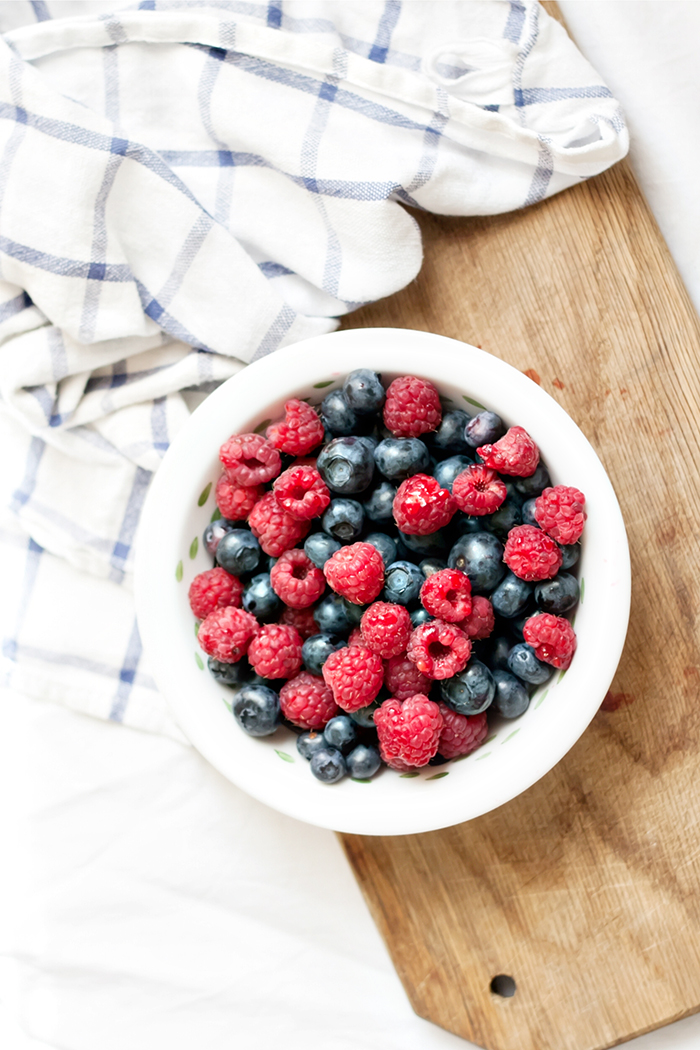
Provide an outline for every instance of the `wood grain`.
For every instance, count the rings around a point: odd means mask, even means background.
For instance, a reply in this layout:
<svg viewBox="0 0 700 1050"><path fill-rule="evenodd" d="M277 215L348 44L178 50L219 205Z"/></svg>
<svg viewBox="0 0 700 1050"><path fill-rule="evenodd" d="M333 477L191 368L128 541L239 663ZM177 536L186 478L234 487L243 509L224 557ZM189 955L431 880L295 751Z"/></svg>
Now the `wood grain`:
<svg viewBox="0 0 700 1050"><path fill-rule="evenodd" d="M611 694L584 737L553 771L523 795L493 813L454 828L424 835L395 838L342 836L343 845L417 1014L492 1050L593 1050L611 1046L700 1009L700 810L697 787L700 764L700 660L696 619L700 573L699 526L700 325L656 225L626 163L602 175L529 209L494 218L458 219L419 214L426 259L418 279L405 291L350 316L348 326L396 326L433 331L480 346L533 376L570 413L596 448L614 483L629 532L633 579L632 612L628 639ZM495 974L513 975L518 991L509 999L488 990Z"/></svg>

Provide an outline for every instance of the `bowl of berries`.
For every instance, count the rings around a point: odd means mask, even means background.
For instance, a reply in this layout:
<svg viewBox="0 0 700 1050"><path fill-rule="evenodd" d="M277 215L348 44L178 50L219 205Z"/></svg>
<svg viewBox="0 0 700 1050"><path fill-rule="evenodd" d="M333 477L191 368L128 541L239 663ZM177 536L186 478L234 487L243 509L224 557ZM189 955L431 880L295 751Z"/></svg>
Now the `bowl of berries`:
<svg viewBox="0 0 700 1050"><path fill-rule="evenodd" d="M201 753L228 779L266 804L299 819L340 831L362 834L416 834L466 821L504 804L544 776L583 734L610 685L624 645L631 599L629 554L621 512L606 471L577 425L551 397L515 368L472 346L429 333L389 329L359 329L325 335L278 351L238 373L202 402L168 451L148 493L137 540L136 591L138 621L153 675L181 728Z"/></svg>

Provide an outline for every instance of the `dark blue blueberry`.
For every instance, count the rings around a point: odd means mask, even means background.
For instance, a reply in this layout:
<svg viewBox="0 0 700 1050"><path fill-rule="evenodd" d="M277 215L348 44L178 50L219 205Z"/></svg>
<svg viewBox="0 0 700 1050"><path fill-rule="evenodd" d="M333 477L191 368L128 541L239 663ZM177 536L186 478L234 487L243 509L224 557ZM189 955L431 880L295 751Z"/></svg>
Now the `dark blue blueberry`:
<svg viewBox="0 0 700 1050"><path fill-rule="evenodd" d="M417 565L408 561L397 561L387 568L385 574L384 597L385 601L404 605L408 605L417 599L425 578Z"/></svg>
<svg viewBox="0 0 700 1050"><path fill-rule="evenodd" d="M346 646L346 642L326 633L319 633L308 638L302 644L302 659L305 667L311 674L319 676L322 674L322 666L331 654L341 648Z"/></svg>
<svg viewBox="0 0 700 1050"><path fill-rule="evenodd" d="M282 603L272 587L269 573L262 573L254 576L245 586L242 597L242 605L245 611L253 615L262 623L268 623L276 619Z"/></svg>
<svg viewBox="0 0 700 1050"><path fill-rule="evenodd" d="M350 716L353 721L363 728L374 729L374 715L376 711L381 705L381 700L377 699L370 704L351 713Z"/></svg>
<svg viewBox="0 0 700 1050"><path fill-rule="evenodd" d="M504 547L493 533L482 531L462 535L451 549L448 559L448 566L463 571L469 576L473 593L484 595L491 591L503 577L507 569L502 560Z"/></svg>
<svg viewBox="0 0 700 1050"><path fill-rule="evenodd" d="M304 551L317 568L322 569L329 558L337 551L341 548L341 543L337 540L322 531L308 536L304 543Z"/></svg>
<svg viewBox="0 0 700 1050"><path fill-rule="evenodd" d="M326 749L327 745L322 731L308 730L301 733L297 738L296 745L298 753L309 762L316 752Z"/></svg>
<svg viewBox="0 0 700 1050"><path fill-rule="evenodd" d="M528 477L519 477L515 479L515 486L522 496L527 498L539 496L545 488L551 485L550 477L547 469L543 462L540 462L534 473Z"/></svg>
<svg viewBox="0 0 700 1050"><path fill-rule="evenodd" d="M528 613L527 615L508 621L508 624L513 635L520 642L524 641L523 629L525 624L530 617Z"/></svg>
<svg viewBox="0 0 700 1050"><path fill-rule="evenodd" d="M475 449L483 445L495 442L506 433L506 428L501 418L495 413L488 411L483 411L470 419L465 428L465 439L467 444Z"/></svg>
<svg viewBox="0 0 700 1050"><path fill-rule="evenodd" d="M508 656L512 647L512 640L503 634L489 640L488 664L494 672L497 669L507 671L508 663L507 665Z"/></svg>
<svg viewBox="0 0 700 1050"><path fill-rule="evenodd" d="M258 541L249 529L234 529L226 534L220 541L216 553L216 560L218 564L230 573L238 576L242 573L253 571L258 565L261 554L261 549Z"/></svg>
<svg viewBox="0 0 700 1050"><path fill-rule="evenodd" d="M346 756L347 774L354 779L369 779L378 771L382 764L380 754L377 748L371 745L359 744Z"/></svg>
<svg viewBox="0 0 700 1050"><path fill-rule="evenodd" d="M224 663L216 660L212 657L209 657L207 663L208 669L213 678L222 684L233 686L242 683L250 674L250 669L247 660L242 660L235 663Z"/></svg>
<svg viewBox="0 0 700 1050"><path fill-rule="evenodd" d="M285 684L284 679L266 679L256 674L252 674L251 678L247 684L265 687L279 694L281 687Z"/></svg>
<svg viewBox="0 0 700 1050"><path fill-rule="evenodd" d="M508 571L498 586L489 597L496 614L507 619L512 619L521 615L525 610L530 602L533 592L533 584L523 580Z"/></svg>
<svg viewBox="0 0 700 1050"><path fill-rule="evenodd" d="M397 438L391 437L381 441L374 450L375 463L380 473L393 482L398 483L415 474L428 472L430 464L430 456L426 445L419 438Z"/></svg>
<svg viewBox="0 0 700 1050"><path fill-rule="evenodd" d="M435 573L443 570L447 567L447 563L441 559L437 558L426 558L419 563L419 567L426 579Z"/></svg>
<svg viewBox="0 0 700 1050"><path fill-rule="evenodd" d="M280 713L280 707L278 695L275 691L267 687L253 683L249 683L241 687L234 699L232 706L232 712L237 722L245 732L254 737L260 737L267 736L275 732L279 721Z"/></svg>
<svg viewBox="0 0 700 1050"><path fill-rule="evenodd" d="M362 530L364 519L364 512L361 504L355 500L344 498L332 499L321 520L323 530L341 543L351 543L358 538Z"/></svg>
<svg viewBox="0 0 700 1050"><path fill-rule="evenodd" d="M316 606L313 613L314 618L319 627L320 632L335 635L344 635L349 633L353 626L348 617L344 601L342 597L334 593L330 593L319 602Z"/></svg>
<svg viewBox="0 0 700 1050"><path fill-rule="evenodd" d="M345 759L341 752L334 748L327 747L318 751L312 756L310 764L311 771L316 778L325 783L332 784L345 777L347 770Z"/></svg>
<svg viewBox="0 0 700 1050"><path fill-rule="evenodd" d="M359 625L363 614L367 607L366 605L360 605L352 602L345 598L342 598L347 618L352 627Z"/></svg>
<svg viewBox="0 0 700 1050"><path fill-rule="evenodd" d="M373 532L367 535L363 541L375 547L381 553L385 568L390 564L397 560L397 544L387 533Z"/></svg>
<svg viewBox="0 0 700 1050"><path fill-rule="evenodd" d="M376 412L384 405L385 391L378 374L368 369L357 369L349 374L346 378L343 385L343 393L350 407L359 415L363 415Z"/></svg>
<svg viewBox="0 0 700 1050"><path fill-rule="evenodd" d="M539 582L535 587L534 594L536 605L542 611L559 616L573 608L579 600L579 585L575 577L565 572L560 572L557 576L552 579Z"/></svg>
<svg viewBox="0 0 700 1050"><path fill-rule="evenodd" d="M357 418L355 413L349 405L341 389L336 389L328 394L321 403L320 416L326 430L333 436L346 436L355 432L357 427Z"/></svg>
<svg viewBox="0 0 700 1050"><path fill-rule="evenodd" d="M470 452L470 447L467 443L464 436L466 426L471 418L468 413L459 409L447 411L443 414L441 423L437 430L426 437L431 449L442 455L448 454L465 453Z"/></svg>
<svg viewBox="0 0 700 1050"><path fill-rule="evenodd" d="M539 527L539 526L534 514L536 498L530 498L522 504L522 523L528 525Z"/></svg>
<svg viewBox="0 0 700 1050"><path fill-rule="evenodd" d="M530 701L528 691L518 678L502 669L495 669L493 675L496 689L492 707L503 717L509 719L518 717L526 711Z"/></svg>
<svg viewBox="0 0 700 1050"><path fill-rule="evenodd" d="M511 651L508 658L508 665L510 672L524 681L534 685L539 685L547 681L553 674L553 667L538 660L533 649L527 643L518 643Z"/></svg>
<svg viewBox="0 0 700 1050"><path fill-rule="evenodd" d="M514 478L503 477L500 479L504 482L506 489L507 499L521 507L525 500L524 496L520 493L516 487Z"/></svg>
<svg viewBox="0 0 700 1050"><path fill-rule="evenodd" d="M410 535L399 531L399 538L412 555L417 556L416 561L434 557L442 558L448 556L449 546L442 529L427 535Z"/></svg>
<svg viewBox="0 0 700 1050"><path fill-rule="evenodd" d="M324 738L328 747L336 748L345 754L352 750L356 742L358 732L357 725L348 715L344 714L330 719L323 731Z"/></svg>
<svg viewBox="0 0 700 1050"><path fill-rule="evenodd" d="M451 527L458 537L471 533L484 532L486 523L484 516L470 516L459 513L452 520Z"/></svg>
<svg viewBox="0 0 700 1050"><path fill-rule="evenodd" d="M469 716L478 714L486 710L492 702L495 690L495 686L491 672L486 665L472 658L464 671L441 681L440 688L443 699L451 708L461 714Z"/></svg>
<svg viewBox="0 0 700 1050"><path fill-rule="evenodd" d="M209 554L215 555L219 542L225 534L231 531L235 528L235 523L225 518L220 518L215 521L208 524L203 533L203 543Z"/></svg>
<svg viewBox="0 0 700 1050"><path fill-rule="evenodd" d="M573 567L578 561L580 556L581 548L579 543L576 543L568 545L559 545L562 552L562 561L561 570L567 570Z"/></svg>
<svg viewBox="0 0 700 1050"><path fill-rule="evenodd" d="M368 498L363 503L364 512L368 520L377 523L384 522L393 524L393 502L397 489L387 481L382 481L372 492Z"/></svg>
<svg viewBox="0 0 700 1050"><path fill-rule="evenodd" d="M421 607L414 610L410 613L411 625L415 628L434 619L434 618L425 608Z"/></svg>
<svg viewBox="0 0 700 1050"><path fill-rule="evenodd" d="M447 489L451 494L453 484L456 477L466 469L473 464L473 460L469 459L466 455L455 455L437 464L433 472L433 475L441 487Z"/></svg>
<svg viewBox="0 0 700 1050"><path fill-rule="evenodd" d="M351 495L365 490L370 485L374 470L373 444L369 439L353 436L336 437L323 448L317 459L317 468L329 489L342 495Z"/></svg>
<svg viewBox="0 0 700 1050"><path fill-rule="evenodd" d="M485 518L488 528L501 539L505 541L511 529L522 523L521 511L520 504L506 499L496 511Z"/></svg>

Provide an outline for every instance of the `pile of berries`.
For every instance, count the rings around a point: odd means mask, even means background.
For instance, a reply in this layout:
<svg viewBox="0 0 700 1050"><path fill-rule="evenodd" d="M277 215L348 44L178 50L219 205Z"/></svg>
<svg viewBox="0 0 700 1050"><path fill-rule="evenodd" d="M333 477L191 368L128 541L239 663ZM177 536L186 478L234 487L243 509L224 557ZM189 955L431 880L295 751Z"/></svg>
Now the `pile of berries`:
<svg viewBox="0 0 700 1050"><path fill-rule="evenodd" d="M567 616L578 602L579 586L573 573L585 520L584 495L574 487L552 484L536 444L522 427L507 425L492 411L444 410L435 385L412 375L396 379L385 389L377 373L359 368L324 399L319 411L300 399L286 402L284 419L268 427L266 434L233 434L219 449L223 470L215 491L220 517L208 526L202 538L216 565L195 578L188 592L192 611L200 621L198 637L214 679L233 688L232 711L240 726L252 736L269 736L283 723L298 732L297 747L319 780L332 784L346 775L362 780L373 776L383 763L402 773L467 755L484 743L490 713L511 720L526 711L533 690L571 662L577 641Z"/></svg>

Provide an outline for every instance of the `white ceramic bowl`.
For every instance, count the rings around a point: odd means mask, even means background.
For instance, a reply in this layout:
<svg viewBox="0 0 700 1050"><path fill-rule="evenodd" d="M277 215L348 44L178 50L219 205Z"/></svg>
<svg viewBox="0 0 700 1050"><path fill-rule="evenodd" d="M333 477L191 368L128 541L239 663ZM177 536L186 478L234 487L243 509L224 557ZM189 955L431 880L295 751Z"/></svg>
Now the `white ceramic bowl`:
<svg viewBox="0 0 700 1050"><path fill-rule="evenodd" d="M350 833L392 835L424 832L466 821L506 803L546 774L569 750L593 718L612 680L626 636L630 597L629 554L621 512L608 477L586 438L560 406L532 381L504 362L467 344L423 332L389 329L357 329L323 336L281 350L249 366L217 389L194 413L169 450L151 485L139 528L136 563L136 591L138 620L150 668L179 725L198 750L229 780L268 805L306 822ZM311 775L307 762L297 754L293 733L283 728L264 740L248 737L229 713L230 693L209 675L197 643L186 591L194 575L212 566L200 537L215 508L213 490L220 472L218 447L232 433L252 430L283 414L284 401L295 395L317 403L353 368L370 367L387 379L411 373L431 379L455 406L491 408L509 424L523 425L538 444L554 482L576 486L586 494L588 515L579 567L581 599L574 618L579 647L568 672L557 672L533 697L528 711L517 720L496 722L482 748L463 759L403 776L384 768L369 784L346 779L335 785L323 785Z"/></svg>

